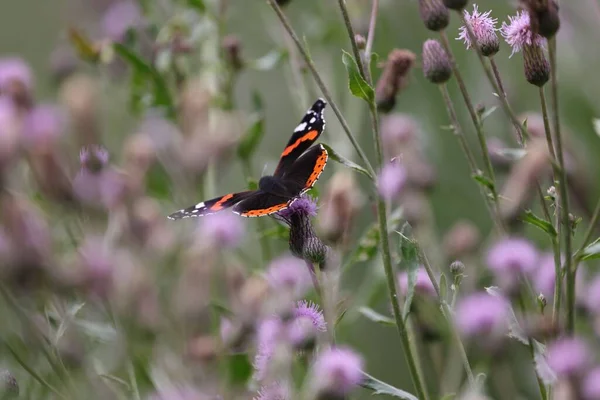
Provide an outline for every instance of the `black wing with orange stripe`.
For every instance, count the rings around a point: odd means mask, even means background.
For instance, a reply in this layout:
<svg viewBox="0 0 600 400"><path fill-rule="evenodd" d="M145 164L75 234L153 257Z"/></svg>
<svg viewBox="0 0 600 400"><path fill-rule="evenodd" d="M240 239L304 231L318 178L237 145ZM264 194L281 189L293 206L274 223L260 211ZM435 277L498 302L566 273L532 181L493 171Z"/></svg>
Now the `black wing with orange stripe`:
<svg viewBox="0 0 600 400"><path fill-rule="evenodd" d="M168 216L169 219L174 220L183 219L181 218L198 217L215 213L224 209L232 207L241 201L250 197L257 193L257 191L244 191L246 192L232 193L209 200L201 202L197 204L184 209L182 209Z"/></svg>
<svg viewBox="0 0 600 400"><path fill-rule="evenodd" d="M275 177L282 177L291 168L294 163L318 138L324 130L325 126L324 111L327 104L324 99L318 99L306 113L295 129L293 134L281 155L280 160L274 174Z"/></svg>
<svg viewBox="0 0 600 400"><path fill-rule="evenodd" d="M323 145L319 144L312 147L296 160L288 171L282 178L284 182L301 188L300 194L301 194L312 188L322 173L328 161L328 154Z"/></svg>
<svg viewBox="0 0 600 400"><path fill-rule="evenodd" d="M259 190L252 195L236 204L232 211L244 217L259 217L273 214L287 208L289 204L293 199L275 195Z"/></svg>

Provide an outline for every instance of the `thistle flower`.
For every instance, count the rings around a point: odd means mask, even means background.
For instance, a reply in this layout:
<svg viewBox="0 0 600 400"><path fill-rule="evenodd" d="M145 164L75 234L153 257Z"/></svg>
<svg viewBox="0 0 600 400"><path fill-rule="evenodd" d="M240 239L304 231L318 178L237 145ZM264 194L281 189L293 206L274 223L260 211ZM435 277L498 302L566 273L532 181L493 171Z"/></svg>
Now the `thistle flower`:
<svg viewBox="0 0 600 400"><path fill-rule="evenodd" d="M538 0L521 0L527 11L530 16L531 22L531 28L533 32L537 33L546 38L551 38L557 33L560 27L559 8L557 1L553 0L542 1Z"/></svg>
<svg viewBox="0 0 600 400"><path fill-rule="evenodd" d="M315 391L321 395L324 399L330 396L335 398L347 396L356 386L360 384L363 378L362 371L364 363L362 357L350 349L341 347L336 348L331 348L320 352L312 368L312 382Z"/></svg>
<svg viewBox="0 0 600 400"><path fill-rule="evenodd" d="M437 84L441 84L446 82L452 77L452 63L446 51L438 41L433 39L430 39L424 42L422 55L424 76L431 82Z"/></svg>
<svg viewBox="0 0 600 400"><path fill-rule="evenodd" d="M303 195L297 199L287 208L279 212L278 215L286 220L290 219L295 215L301 214L307 216L312 217L317 215L317 203L315 199L307 195Z"/></svg>
<svg viewBox="0 0 600 400"><path fill-rule="evenodd" d="M555 372L558 377L571 377L576 376L582 373L589 367L591 362L590 355L590 350L585 341L577 337L568 337L559 339L549 344L547 348L546 356L549 367Z"/></svg>
<svg viewBox="0 0 600 400"><path fill-rule="evenodd" d="M239 245L243 238L244 234L244 225L239 217L230 212L222 212L203 217L200 221L199 228L201 236L209 243L224 248L233 248Z"/></svg>
<svg viewBox="0 0 600 400"><path fill-rule="evenodd" d="M257 393L257 396L252 399L254 400L289 400L291 397L290 392L288 386L280 382L275 382L266 386L262 386Z"/></svg>
<svg viewBox="0 0 600 400"><path fill-rule="evenodd" d="M581 392L585 400L600 400L600 367L596 367L587 373L582 383Z"/></svg>
<svg viewBox="0 0 600 400"><path fill-rule="evenodd" d="M466 23L469 24L473 32L476 42L484 56L489 57L495 55L499 50L499 40L496 31L497 18L490 18L491 11L480 13L476 4L473 4L473 11L470 15L466 10L463 11ZM468 30L466 26L461 26L459 36L456 40L463 40L467 49L471 49L472 45Z"/></svg>
<svg viewBox="0 0 600 400"><path fill-rule="evenodd" d="M4 96L0 96L0 173L12 160L16 157L19 135L19 129L20 125L17 111L12 101ZM0 186L1 188L2 182L1 181Z"/></svg>
<svg viewBox="0 0 600 400"><path fill-rule="evenodd" d="M24 123L22 136L24 144L30 149L47 149L56 143L60 136L64 134L66 129L66 119L64 113L57 107L53 105L41 105L35 107L30 111L25 119Z"/></svg>
<svg viewBox="0 0 600 400"><path fill-rule="evenodd" d="M107 10L102 19L102 28L105 36L114 41L121 41L124 39L128 29L140 27L143 25L143 16L140 8L136 2L129 0L116 2Z"/></svg>
<svg viewBox="0 0 600 400"><path fill-rule="evenodd" d="M408 74L415 62L416 58L415 54L409 50L393 49L389 54L381 75L376 85L375 92L375 100L378 108L381 112L386 113L392 110L395 105L397 94L406 86L408 78Z"/></svg>
<svg viewBox="0 0 600 400"><path fill-rule="evenodd" d="M390 201L396 198L402 191L405 186L407 179L407 173L405 168L400 163L394 160L385 165L380 172L377 181L377 185L379 193L385 201Z"/></svg>
<svg viewBox="0 0 600 400"><path fill-rule="evenodd" d="M287 327L287 338L294 348L298 350L309 350L313 349L316 342L318 331L310 317L305 316L301 316L290 321Z"/></svg>
<svg viewBox="0 0 600 400"><path fill-rule="evenodd" d="M423 266L420 266L417 271L415 285L414 289L416 294L427 296L436 296L436 293L433 284L430 279L429 276ZM409 279L407 271L402 271L398 276L398 285L399 291L405 296L408 292L408 279Z"/></svg>
<svg viewBox="0 0 600 400"><path fill-rule="evenodd" d="M550 75L550 65L541 46L534 45L530 46L526 45L523 48L524 72L527 81L536 86L541 87L548 82Z"/></svg>
<svg viewBox="0 0 600 400"><path fill-rule="evenodd" d="M530 19L529 12L521 11L514 16L509 17L509 23L503 22L500 30L501 34L512 49L511 57L516 53L521 51L526 46L543 46L545 42L544 38L531 30Z"/></svg>
<svg viewBox="0 0 600 400"><path fill-rule="evenodd" d="M29 108L32 102L34 81L32 72L28 64L22 59L14 57L8 57L6 58L0 58L0 95L4 95L10 98L20 107Z"/></svg>
<svg viewBox="0 0 600 400"><path fill-rule="evenodd" d="M308 318L312 323L315 328L318 332L325 332L327 329L327 325L324 318L323 314L318 305L309 301L304 300L297 303L293 311L294 318Z"/></svg>
<svg viewBox="0 0 600 400"><path fill-rule="evenodd" d="M302 297L311 286L312 281L304 261L292 256L284 256L276 259L271 262L267 271L267 280L272 288L292 293L295 298Z"/></svg>
<svg viewBox="0 0 600 400"><path fill-rule="evenodd" d="M507 319L509 315L508 303L505 299L482 292L470 295L458 302L456 312L456 322L459 329L465 336L476 337L482 335L488 337L497 338L508 333L508 326Z"/></svg>
<svg viewBox="0 0 600 400"><path fill-rule="evenodd" d="M83 284L91 293L103 297L107 295L113 278L113 261L111 257L110 250L103 242L102 238L96 237L87 237L79 249L79 253Z"/></svg>
<svg viewBox="0 0 600 400"><path fill-rule="evenodd" d="M501 281L509 287L512 287L522 276L531 274L536 269L539 256L535 247L527 240L519 238L508 238L495 243L488 252L486 260L488 266Z"/></svg>
<svg viewBox="0 0 600 400"><path fill-rule="evenodd" d="M448 10L441 0L419 0L419 10L421 18L428 30L436 31L440 31L444 29L448 26L450 17Z"/></svg>

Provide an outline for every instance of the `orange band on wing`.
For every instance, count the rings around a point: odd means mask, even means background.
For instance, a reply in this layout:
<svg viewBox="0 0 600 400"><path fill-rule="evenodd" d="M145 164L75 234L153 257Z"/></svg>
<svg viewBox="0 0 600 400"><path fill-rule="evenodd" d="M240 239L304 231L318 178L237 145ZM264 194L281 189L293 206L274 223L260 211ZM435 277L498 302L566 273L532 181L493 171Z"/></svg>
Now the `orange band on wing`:
<svg viewBox="0 0 600 400"><path fill-rule="evenodd" d="M224 196L217 202L212 206L211 205L210 210L217 211L218 211L224 208L223 205L223 203L232 198L233 196L234 198L234 194L228 194Z"/></svg>
<svg viewBox="0 0 600 400"><path fill-rule="evenodd" d="M287 207L288 203L289 202L286 202L263 209L252 210L240 213L241 216L248 217L257 217L269 215L281 210Z"/></svg>
<svg viewBox="0 0 600 400"><path fill-rule="evenodd" d="M285 148L281 155L283 157L288 155L301 144L301 143L305 141L314 140L318 137L319 133L317 130L311 130L303 136L297 139L294 143L290 145Z"/></svg>
<svg viewBox="0 0 600 400"><path fill-rule="evenodd" d="M318 157L313 171L306 182L305 187L307 189L312 187L318 179L324 169L328 159L328 153L324 150L319 157Z"/></svg>

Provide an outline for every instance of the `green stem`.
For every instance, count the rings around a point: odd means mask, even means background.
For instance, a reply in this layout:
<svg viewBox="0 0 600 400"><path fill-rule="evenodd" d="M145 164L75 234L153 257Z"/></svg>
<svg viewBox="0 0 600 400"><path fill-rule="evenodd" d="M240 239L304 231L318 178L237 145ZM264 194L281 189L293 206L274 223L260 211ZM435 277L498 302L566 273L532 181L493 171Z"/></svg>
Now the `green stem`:
<svg viewBox="0 0 600 400"><path fill-rule="evenodd" d="M556 51L556 38L549 39L549 52L551 71L551 93L553 113L553 124L556 141L556 145L557 157L560 169L560 181L559 188L561 208L561 213L563 229L564 247L567 293L566 292L567 312L567 332L572 335L575 330L575 279L576 271L572 266L572 232L570 224L568 190L566 169L564 163L564 155L560 123L558 93Z"/></svg>
<svg viewBox="0 0 600 400"><path fill-rule="evenodd" d="M339 108L332 98L331 93L318 72L314 63L308 52L294 31L289 21L275 0L267 0L268 5L273 9L288 33L294 42L312 74L317 84L334 112L347 136L364 165L374 178L376 173L363 150L358 143L351 130L347 122L343 116Z"/></svg>

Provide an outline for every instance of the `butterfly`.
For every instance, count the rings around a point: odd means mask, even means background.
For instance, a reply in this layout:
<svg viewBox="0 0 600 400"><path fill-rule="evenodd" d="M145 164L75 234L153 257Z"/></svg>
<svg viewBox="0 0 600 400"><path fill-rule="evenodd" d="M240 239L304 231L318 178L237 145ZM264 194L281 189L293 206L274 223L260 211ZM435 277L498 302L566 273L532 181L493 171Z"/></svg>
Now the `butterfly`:
<svg viewBox="0 0 600 400"><path fill-rule="evenodd" d="M324 146L320 144L312 146L322 133L325 127L324 110L327 104L323 99L318 99L306 113L295 129L289 141L281 154L279 162L273 174L268 176L263 176L259 181L257 190L246 191L228 194L214 198L180 210L168 216L171 220L209 215L233 207L233 212L245 217L258 217L273 214L285 209L301 195L313 187L323 171L328 160L328 153Z"/></svg>

